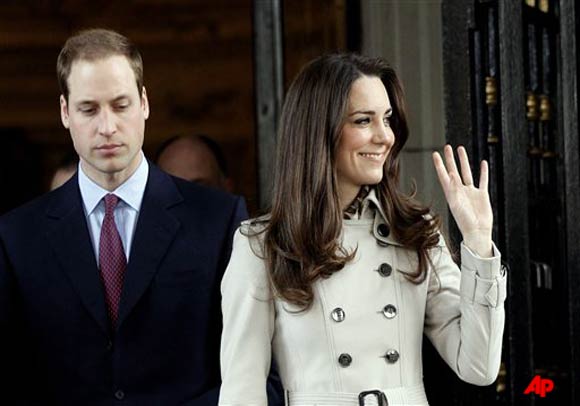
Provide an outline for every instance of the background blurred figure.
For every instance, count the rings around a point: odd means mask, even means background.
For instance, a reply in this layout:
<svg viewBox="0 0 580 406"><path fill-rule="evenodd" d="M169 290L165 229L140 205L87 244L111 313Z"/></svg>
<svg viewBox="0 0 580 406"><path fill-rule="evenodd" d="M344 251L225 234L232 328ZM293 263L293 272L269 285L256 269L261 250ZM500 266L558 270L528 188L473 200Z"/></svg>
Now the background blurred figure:
<svg viewBox="0 0 580 406"><path fill-rule="evenodd" d="M66 154L55 171L52 177L50 182L49 189L51 191L61 186L67 181L76 173L78 166L78 154L71 152Z"/></svg>
<svg viewBox="0 0 580 406"><path fill-rule="evenodd" d="M184 136L174 136L162 144L157 154L156 162L160 168L172 175L186 180L203 184L212 187L224 189L230 192L233 190L233 182L228 176L226 163L223 152L217 143L210 138L204 135L188 135Z"/></svg>

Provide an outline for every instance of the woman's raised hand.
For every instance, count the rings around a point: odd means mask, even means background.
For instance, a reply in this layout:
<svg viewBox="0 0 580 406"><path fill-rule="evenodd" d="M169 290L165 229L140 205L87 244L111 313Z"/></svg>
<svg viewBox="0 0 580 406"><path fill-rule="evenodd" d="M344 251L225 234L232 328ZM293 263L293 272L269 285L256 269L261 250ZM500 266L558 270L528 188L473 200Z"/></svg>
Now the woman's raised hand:
<svg viewBox="0 0 580 406"><path fill-rule="evenodd" d="M451 145L446 145L444 149L445 163L438 152L433 152L433 161L448 204L455 220L462 234L464 243L475 253L482 257L492 257L492 240L493 214L488 191L488 165L486 161L482 161L480 165L480 172L479 187L475 187L466 150L463 146L457 148L461 170L461 176L458 170Z"/></svg>

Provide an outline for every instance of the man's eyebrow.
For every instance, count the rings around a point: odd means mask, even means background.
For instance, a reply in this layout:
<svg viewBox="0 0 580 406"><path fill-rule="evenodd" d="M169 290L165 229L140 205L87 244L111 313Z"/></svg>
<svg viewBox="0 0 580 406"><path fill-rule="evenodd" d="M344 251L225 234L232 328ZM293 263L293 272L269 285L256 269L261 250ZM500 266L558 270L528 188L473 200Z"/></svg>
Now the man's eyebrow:
<svg viewBox="0 0 580 406"><path fill-rule="evenodd" d="M96 103L96 101L91 99L84 99L86 100L81 100L75 103L78 106L87 105L91 105ZM112 101L114 103L124 100L127 100L131 98L127 95L123 94L114 98Z"/></svg>
<svg viewBox="0 0 580 406"><path fill-rule="evenodd" d="M123 94L118 96L113 99L113 102L117 102L122 100L129 99L129 96Z"/></svg>
<svg viewBox="0 0 580 406"><path fill-rule="evenodd" d="M91 105L95 103L93 100L86 99L88 100L81 100L75 103L77 106L86 105Z"/></svg>

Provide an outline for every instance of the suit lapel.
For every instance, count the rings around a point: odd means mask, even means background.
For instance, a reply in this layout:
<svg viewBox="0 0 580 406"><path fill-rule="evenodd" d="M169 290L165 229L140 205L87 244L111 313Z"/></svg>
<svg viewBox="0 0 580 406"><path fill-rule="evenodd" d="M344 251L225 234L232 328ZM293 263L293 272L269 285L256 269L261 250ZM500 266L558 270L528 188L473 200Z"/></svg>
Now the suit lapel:
<svg viewBox="0 0 580 406"><path fill-rule="evenodd" d="M85 307L106 334L109 330L108 317L106 311L103 289L99 274L82 204L78 182L76 174L72 179L63 186L55 196L47 211L47 216L51 224L47 233L48 240L59 262L73 285Z"/></svg>
<svg viewBox="0 0 580 406"><path fill-rule="evenodd" d="M154 276L157 272L162 259L170 246L180 226L179 221L169 212L169 208L182 201L182 197L174 183L169 176L150 164L149 171L149 176L134 236L126 273L120 305L118 320L118 327L122 324L150 284Z"/></svg>

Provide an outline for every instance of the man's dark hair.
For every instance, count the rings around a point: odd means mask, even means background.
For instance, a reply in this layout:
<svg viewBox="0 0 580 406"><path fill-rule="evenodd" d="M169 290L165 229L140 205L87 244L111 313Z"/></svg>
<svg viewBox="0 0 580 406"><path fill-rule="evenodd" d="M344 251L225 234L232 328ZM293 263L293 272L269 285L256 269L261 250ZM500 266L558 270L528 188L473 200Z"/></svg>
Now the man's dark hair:
<svg viewBox="0 0 580 406"><path fill-rule="evenodd" d="M59 54L57 61L57 77L61 92L68 102L69 93L68 80L73 63L78 60L94 61L117 55L125 56L129 62L135 76L136 83L140 97L141 97L143 89L143 65L142 58L138 50L132 42L126 37L112 30L100 29L90 29L81 31L67 40Z"/></svg>

